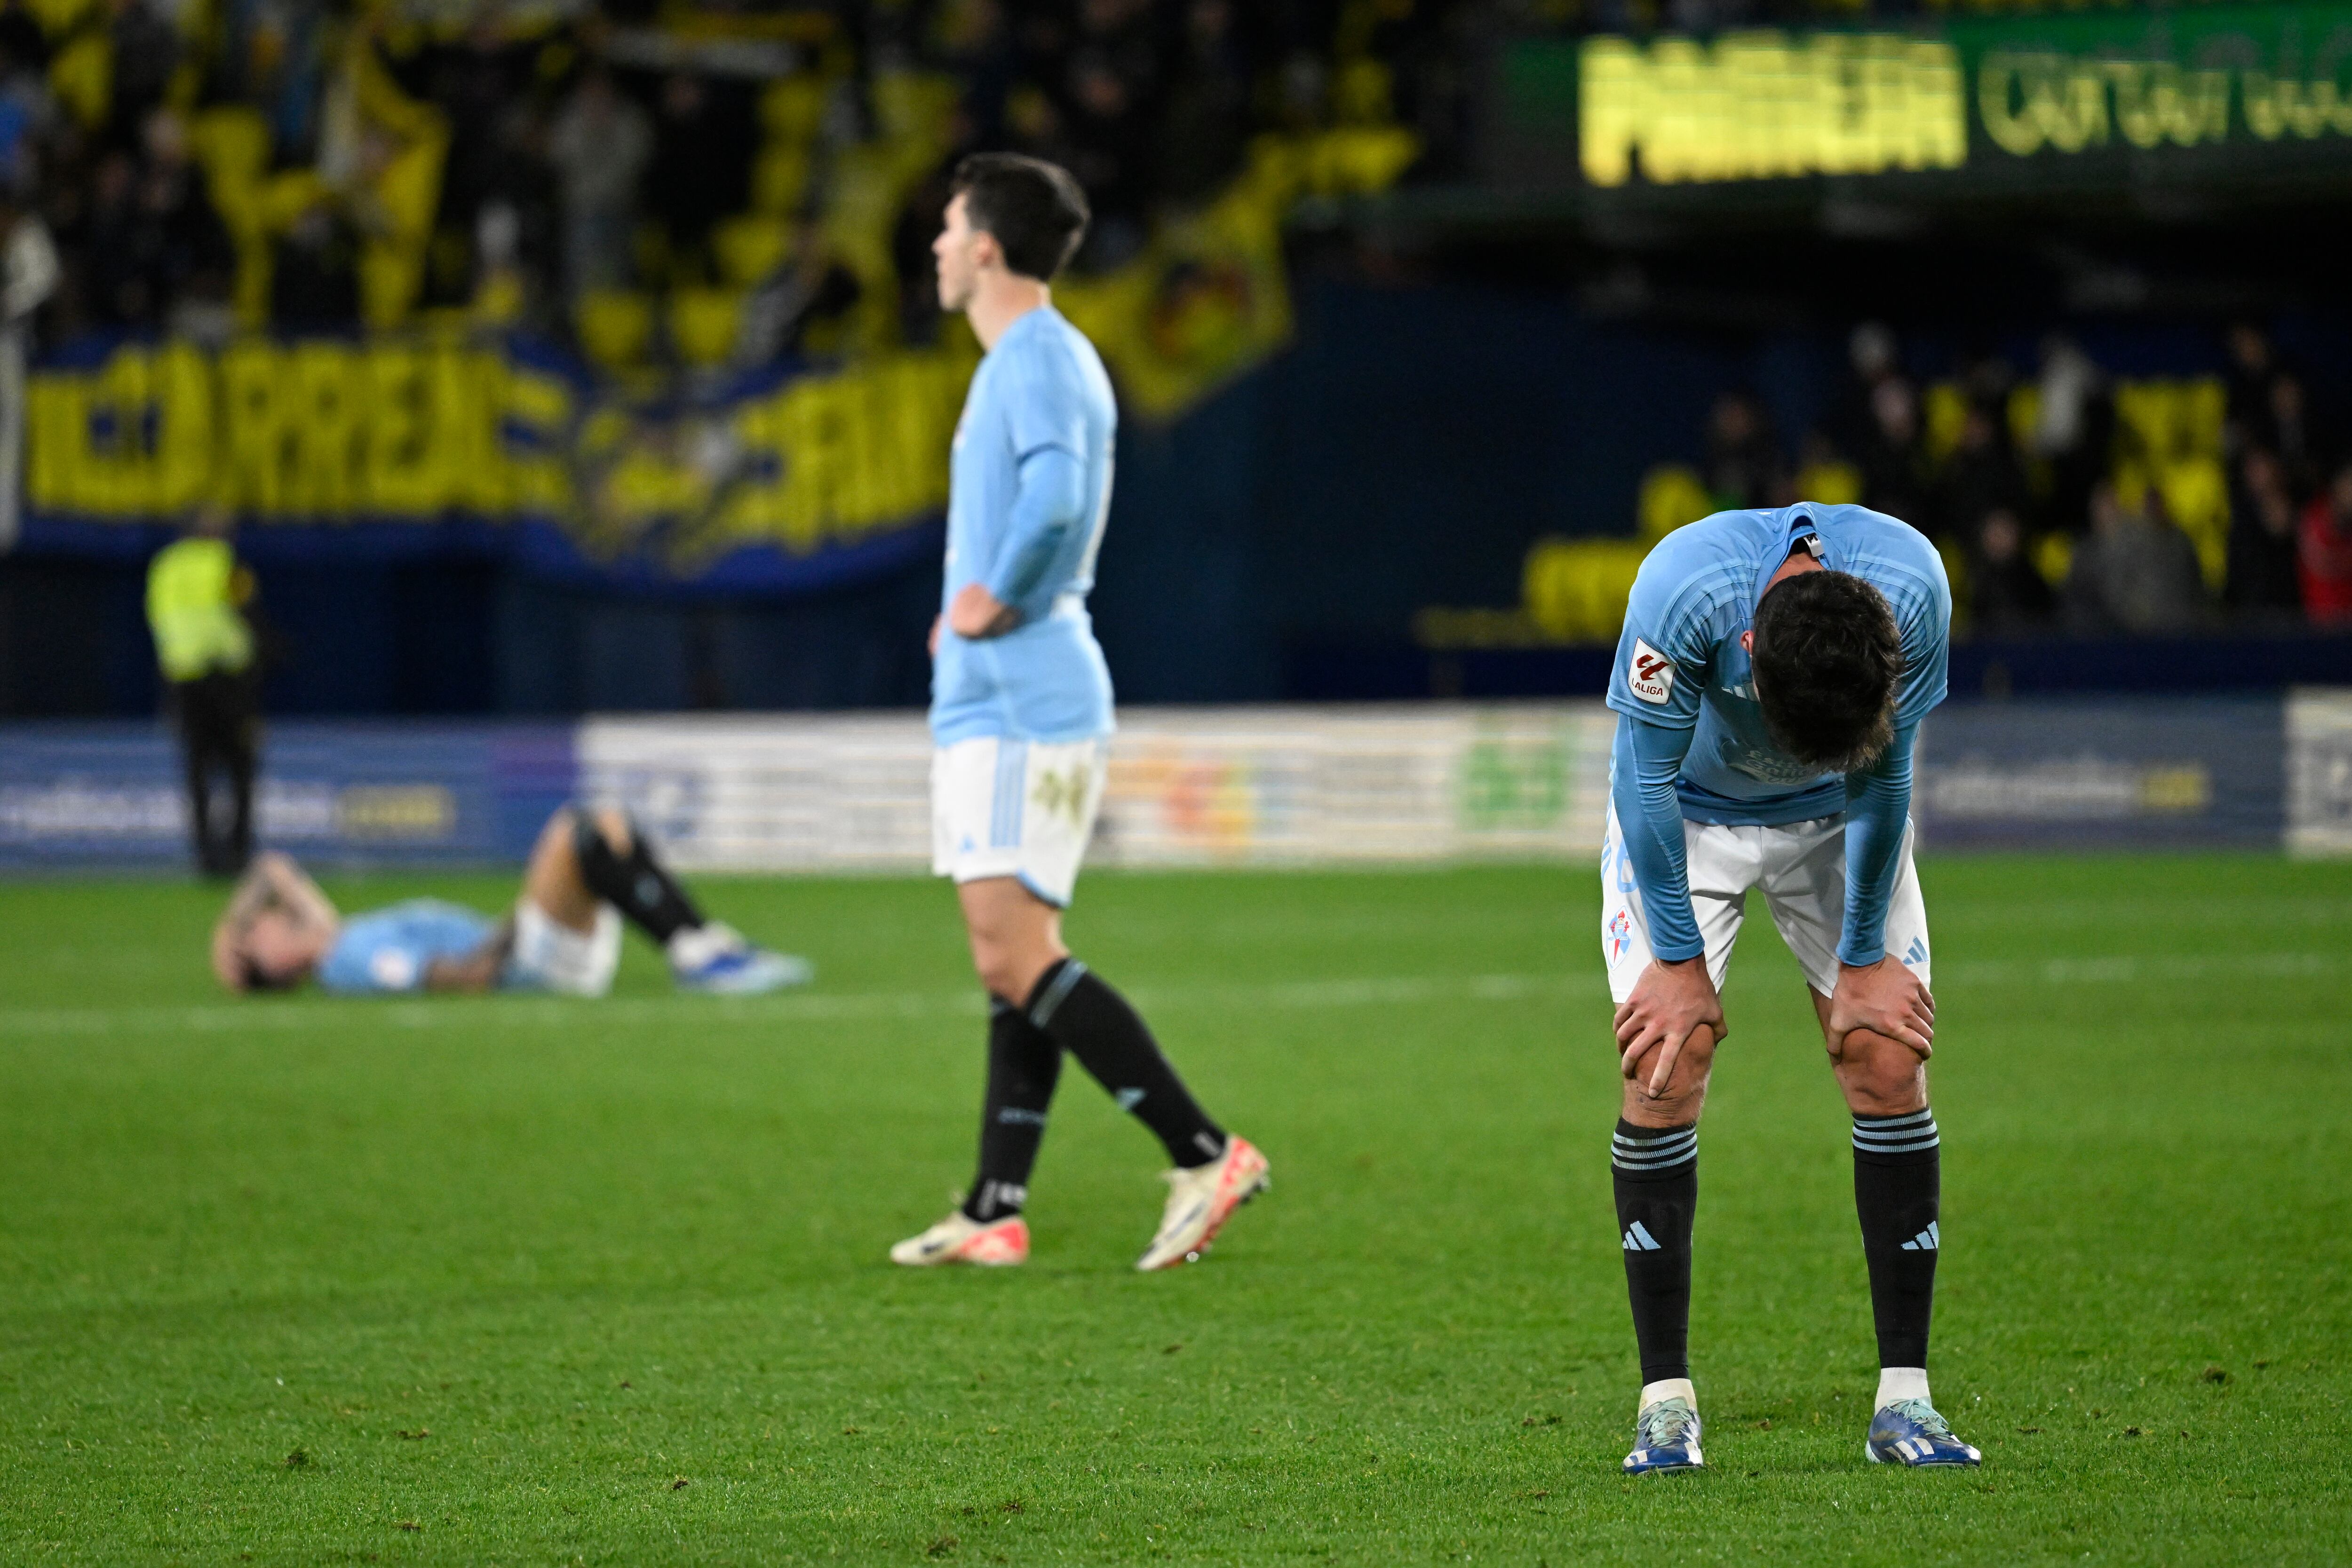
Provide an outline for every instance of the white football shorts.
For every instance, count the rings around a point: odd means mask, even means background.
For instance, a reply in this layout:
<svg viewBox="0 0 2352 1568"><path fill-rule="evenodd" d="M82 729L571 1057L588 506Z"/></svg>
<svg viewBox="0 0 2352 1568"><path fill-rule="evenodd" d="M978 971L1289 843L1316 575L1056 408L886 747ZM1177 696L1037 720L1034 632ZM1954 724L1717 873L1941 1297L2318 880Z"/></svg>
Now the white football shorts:
<svg viewBox="0 0 2352 1568"><path fill-rule="evenodd" d="M500 977L503 987L594 998L608 994L619 962L622 935L620 915L611 905L599 904L593 931L577 931L555 920L527 896L515 905L515 944Z"/></svg>
<svg viewBox="0 0 2352 1568"><path fill-rule="evenodd" d="M997 877L1016 877L1032 894L1058 908L1069 904L1081 862L1099 810L1107 779L1109 744L1107 738L1053 744L982 736L934 750L931 777L934 873L961 883Z"/></svg>
<svg viewBox="0 0 2352 1568"><path fill-rule="evenodd" d="M1775 925L1811 988L1826 998L1833 993L1838 977L1845 892L1844 818L1832 817L1778 826L1740 826L1684 822L1690 894L1712 982L1721 988L1751 888L1762 891ZM1653 956L1640 893L1613 806L1609 812L1601 861L1602 882L1601 941L1613 1000L1623 1003ZM1929 985L1929 946L1924 904L1913 860L1915 831L1907 822L1884 937L1885 949Z"/></svg>

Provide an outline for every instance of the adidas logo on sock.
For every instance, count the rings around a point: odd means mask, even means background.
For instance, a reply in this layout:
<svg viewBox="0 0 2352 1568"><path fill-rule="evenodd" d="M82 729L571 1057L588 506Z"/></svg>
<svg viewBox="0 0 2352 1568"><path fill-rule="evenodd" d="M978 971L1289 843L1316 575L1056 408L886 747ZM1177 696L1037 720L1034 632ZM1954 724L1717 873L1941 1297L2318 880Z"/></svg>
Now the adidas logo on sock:
<svg viewBox="0 0 2352 1568"><path fill-rule="evenodd" d="M1146 1097L1146 1091L1136 1086L1119 1089L1113 1097L1120 1111L1131 1113Z"/></svg>
<svg viewBox="0 0 2352 1568"><path fill-rule="evenodd" d="M1939 1250L1939 1222L1931 1221L1929 1226L1911 1240L1901 1243L1901 1250Z"/></svg>
<svg viewBox="0 0 2352 1568"><path fill-rule="evenodd" d="M1662 1250L1661 1245L1640 1221L1636 1219L1625 1232L1622 1241L1622 1249L1628 1251Z"/></svg>
<svg viewBox="0 0 2352 1568"><path fill-rule="evenodd" d="M1927 947L1924 937L1915 937L1905 956L1903 962L1906 965L1916 965L1926 962L1927 957Z"/></svg>

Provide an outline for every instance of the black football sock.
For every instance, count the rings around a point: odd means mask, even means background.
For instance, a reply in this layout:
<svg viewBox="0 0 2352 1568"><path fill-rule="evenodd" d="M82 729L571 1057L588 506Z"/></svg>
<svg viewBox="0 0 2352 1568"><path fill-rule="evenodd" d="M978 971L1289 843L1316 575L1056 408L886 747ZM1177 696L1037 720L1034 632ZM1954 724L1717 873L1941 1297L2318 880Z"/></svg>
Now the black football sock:
<svg viewBox="0 0 2352 1568"><path fill-rule="evenodd" d="M574 848L585 884L597 897L614 905L624 916L658 944L666 945L677 931L704 925L704 917L677 881L654 855L643 832L632 824L629 852L621 854L607 841L588 813L574 816Z"/></svg>
<svg viewBox="0 0 2352 1568"><path fill-rule="evenodd" d="M1138 1117L1160 1137L1179 1168L1196 1168L1223 1155L1226 1135L1194 1100L1139 1015L1120 995L1074 957L1066 957L1049 967L1040 977L1026 1004L1027 1018L1072 1056L1111 1093L1120 1107Z"/></svg>
<svg viewBox="0 0 2352 1568"><path fill-rule="evenodd" d="M1932 1310L1934 1279L1940 1241L1938 1218L1940 1177L1939 1136L1931 1109L1896 1117L1853 1117L1855 1196L1869 1277L1881 1367L1926 1368Z"/></svg>
<svg viewBox="0 0 2352 1568"><path fill-rule="evenodd" d="M992 996L989 1038L989 1065L977 1172L961 1211L972 1220L988 1223L1020 1212L1025 1204L1026 1187L1044 1133L1061 1066L1061 1049L1013 1005Z"/></svg>
<svg viewBox="0 0 2352 1568"><path fill-rule="evenodd" d="M1689 1376L1688 1330L1692 1273L1692 1241L1696 1197L1696 1123L1664 1128L1637 1126L1621 1118L1612 1141L1612 1177L1617 1215L1643 1384Z"/></svg>

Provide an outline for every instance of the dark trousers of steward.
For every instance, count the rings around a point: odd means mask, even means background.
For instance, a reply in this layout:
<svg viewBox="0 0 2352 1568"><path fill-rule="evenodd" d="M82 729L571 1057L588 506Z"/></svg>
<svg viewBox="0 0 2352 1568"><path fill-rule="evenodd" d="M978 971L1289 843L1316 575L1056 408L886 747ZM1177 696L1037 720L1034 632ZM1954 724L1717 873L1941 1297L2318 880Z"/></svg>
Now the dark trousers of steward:
<svg viewBox="0 0 2352 1568"><path fill-rule="evenodd" d="M259 726L257 682L252 673L214 671L194 680L172 683L173 707L182 745L191 833L198 869L207 876L235 876L242 873L252 853L254 788L258 758ZM215 774L226 773L229 789L225 801L215 797Z"/></svg>

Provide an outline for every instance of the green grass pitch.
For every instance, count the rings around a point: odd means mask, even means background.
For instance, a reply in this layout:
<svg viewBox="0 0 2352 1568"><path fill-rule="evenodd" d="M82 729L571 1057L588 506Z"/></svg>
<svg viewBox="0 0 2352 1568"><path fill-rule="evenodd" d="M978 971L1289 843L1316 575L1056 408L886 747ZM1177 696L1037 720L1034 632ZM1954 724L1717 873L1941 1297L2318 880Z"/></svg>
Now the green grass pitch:
<svg viewBox="0 0 2352 1568"><path fill-rule="evenodd" d="M1588 872L1090 876L1070 924L1079 951L1137 998L1211 1107L1270 1151L1276 1183L1200 1267L1144 1278L1129 1268L1158 1215L1157 1147L1073 1067L1034 1182L1033 1264L1007 1272L900 1272L884 1249L943 1211L971 1155L983 1028L947 891L927 881L707 881L714 910L822 965L808 994L738 1001L678 997L635 942L612 1000L220 998L200 957L214 894L160 883L14 883L0 893L0 1563L844 1563L2320 1562L2350 1558L2352 868L2223 856L1931 860L1947 1199L1934 1373L1938 1404L1987 1456L1978 1473L1895 1473L1862 1458L1874 1366L1843 1119L1793 967L1758 907L1727 996L1732 1023L1704 1134L1694 1338L1711 1471L1631 1483L1619 1476L1636 1380L1605 1156L1617 1089ZM332 883L352 904L433 891L494 906L511 879L450 876Z"/></svg>

